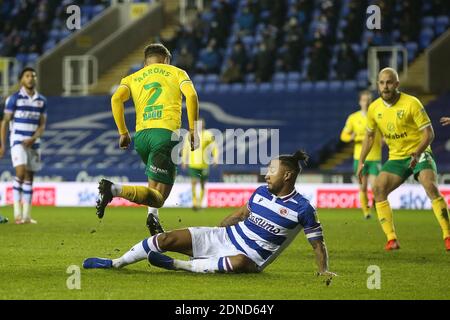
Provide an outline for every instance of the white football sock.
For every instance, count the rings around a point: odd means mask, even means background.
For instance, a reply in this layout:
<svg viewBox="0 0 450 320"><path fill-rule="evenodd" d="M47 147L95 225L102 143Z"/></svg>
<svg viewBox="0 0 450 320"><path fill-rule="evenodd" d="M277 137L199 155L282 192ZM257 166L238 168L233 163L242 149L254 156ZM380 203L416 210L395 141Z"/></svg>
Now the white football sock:
<svg viewBox="0 0 450 320"><path fill-rule="evenodd" d="M22 186L23 192L23 220L25 221L29 221L31 220L31 216L32 196L32 182L27 181L26 180Z"/></svg>
<svg viewBox="0 0 450 320"><path fill-rule="evenodd" d="M116 184L114 184L116 183L112 184L111 189L112 194L114 197L118 197L122 190L122 185Z"/></svg>
<svg viewBox="0 0 450 320"><path fill-rule="evenodd" d="M221 257L219 258L197 259L189 260L191 261L186 261L174 259L174 265L176 269L188 271L196 273L204 273L227 272L232 272L233 270L229 257Z"/></svg>
<svg viewBox="0 0 450 320"><path fill-rule="evenodd" d="M117 259L112 260L114 268L121 268L127 265L135 263L146 259L149 252L152 251L159 252L163 252L159 247L157 240L158 234L147 239L145 239L134 246L126 253L121 257Z"/></svg>
<svg viewBox="0 0 450 320"><path fill-rule="evenodd" d="M149 240L145 239L134 246L120 258L112 260L112 264L113 268L121 268L127 265L129 265L146 259L148 253L144 247L148 248L148 244L144 244Z"/></svg>
<svg viewBox="0 0 450 320"><path fill-rule="evenodd" d="M158 209L153 207L148 207L148 215L150 215L150 214L158 218L159 218L159 216Z"/></svg>
<svg viewBox="0 0 450 320"><path fill-rule="evenodd" d="M19 180L16 176L13 182L13 189L14 209L14 214L15 220L21 220L22 218L22 203L21 205L22 195L23 192L22 187L23 181Z"/></svg>

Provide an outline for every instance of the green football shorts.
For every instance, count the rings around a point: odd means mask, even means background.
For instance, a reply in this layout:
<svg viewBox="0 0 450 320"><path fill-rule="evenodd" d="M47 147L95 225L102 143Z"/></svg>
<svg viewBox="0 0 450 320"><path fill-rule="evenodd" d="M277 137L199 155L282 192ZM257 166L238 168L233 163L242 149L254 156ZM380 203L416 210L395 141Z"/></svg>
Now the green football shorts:
<svg viewBox="0 0 450 320"><path fill-rule="evenodd" d="M155 181L170 185L174 184L175 179L177 172L176 166L172 160L172 150L180 141L178 136L174 136L174 140L172 137L173 132L167 129L153 128L139 131L135 134L134 139L135 149L146 166L145 174L151 179Z"/></svg>
<svg viewBox="0 0 450 320"><path fill-rule="evenodd" d="M198 179L202 181L206 181L208 178L209 171L208 168L204 169L198 169L189 167L188 170L189 175L191 178Z"/></svg>
<svg viewBox="0 0 450 320"><path fill-rule="evenodd" d="M379 173L381 169L381 161L365 161L364 166L362 172L363 175L372 175L377 176ZM357 171L359 162L360 161L355 159L354 162L354 167L353 165L355 176L357 173Z"/></svg>
<svg viewBox="0 0 450 320"><path fill-rule="evenodd" d="M409 168L409 166L411 159L410 157L404 159L394 160L388 160L383 166L381 170L387 172L397 175L401 177L405 180L412 174L414 174L414 177L417 181L417 177L420 172L425 169L430 169L437 173L437 169L433 154L429 152L424 152L421 156L417 164L414 169Z"/></svg>

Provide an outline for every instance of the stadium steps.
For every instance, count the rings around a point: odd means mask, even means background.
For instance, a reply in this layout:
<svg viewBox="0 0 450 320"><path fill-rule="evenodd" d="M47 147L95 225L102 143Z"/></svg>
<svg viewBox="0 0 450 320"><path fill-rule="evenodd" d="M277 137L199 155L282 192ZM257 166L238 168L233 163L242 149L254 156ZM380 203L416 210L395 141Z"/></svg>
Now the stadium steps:
<svg viewBox="0 0 450 320"><path fill-rule="evenodd" d="M423 86L426 82L425 78L427 73L426 54L422 53L418 58L413 61L413 63L409 67L407 77L404 73L400 74L400 79L401 89L408 93L416 96L422 103L425 106L432 101L436 99L436 95L426 92L426 88Z"/></svg>
<svg viewBox="0 0 450 320"><path fill-rule="evenodd" d="M407 75L403 74L405 73L400 74L400 79L401 87L405 89L405 91L413 91L417 93L421 92L422 93L426 91L424 87L426 72L426 56L423 52L417 59L415 59L409 67Z"/></svg>
<svg viewBox="0 0 450 320"><path fill-rule="evenodd" d="M125 58L120 61L112 68L100 76L96 85L91 87L89 91L92 94L110 94L113 88L118 85L121 79L122 78L127 75L130 69L134 65L143 63L143 53L146 46L149 43L157 41L157 39L149 38L148 42L137 48L128 54ZM164 6L165 26L159 35L164 39L170 38L175 35L178 22L178 13L179 0L170 0L168 1L164 1Z"/></svg>
<svg viewBox="0 0 450 320"><path fill-rule="evenodd" d="M353 143L349 143L344 146L340 151L334 154L323 163L319 165L320 170L331 170L333 169L337 166L341 164L346 160L353 156Z"/></svg>
<svg viewBox="0 0 450 320"><path fill-rule="evenodd" d="M107 72L100 76L98 80L97 85L90 87L90 94L110 94L113 86L118 85L121 79L126 76L131 67L135 64L142 62L143 58L143 51L146 45L143 45L138 48L134 50Z"/></svg>

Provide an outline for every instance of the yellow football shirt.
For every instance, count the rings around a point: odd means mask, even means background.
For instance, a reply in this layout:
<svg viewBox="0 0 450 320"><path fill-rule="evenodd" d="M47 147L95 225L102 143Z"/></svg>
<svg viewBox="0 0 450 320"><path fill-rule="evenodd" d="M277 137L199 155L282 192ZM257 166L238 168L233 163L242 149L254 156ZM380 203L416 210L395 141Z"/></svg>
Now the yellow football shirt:
<svg viewBox="0 0 450 320"><path fill-rule="evenodd" d="M120 85L128 87L136 109L136 132L146 129L155 128L162 128L174 131L181 127L182 102L182 97L181 86L186 82L191 82L190 78L184 70L168 64L152 64L122 79Z"/></svg>
<svg viewBox="0 0 450 320"><path fill-rule="evenodd" d="M189 157L188 167L195 169L204 169L208 168L211 163L211 155L215 161L217 159L218 153L217 146L215 142L213 134L207 130L202 130L200 137L200 144L198 149L191 151L190 141L189 137L186 137L184 146L183 151L183 160L185 164L188 157Z"/></svg>
<svg viewBox="0 0 450 320"><path fill-rule="evenodd" d="M367 130L372 131L378 128L380 130L389 149L389 160L396 160L408 158L414 152L421 142L422 136L421 130L432 124L422 104L416 97L401 92L398 102L391 106L387 105L380 97L369 106L368 115L368 119ZM425 150L431 152L431 148L429 147Z"/></svg>
<svg viewBox="0 0 450 320"><path fill-rule="evenodd" d="M367 128L367 115L364 115L362 111L358 111L351 114L347 119L343 132L350 134L354 134L354 152L353 156L355 160L359 160L361 152L362 146L362 142L364 139ZM381 134L378 129L375 136L374 144L366 159L368 161L381 161L382 153L382 147Z"/></svg>

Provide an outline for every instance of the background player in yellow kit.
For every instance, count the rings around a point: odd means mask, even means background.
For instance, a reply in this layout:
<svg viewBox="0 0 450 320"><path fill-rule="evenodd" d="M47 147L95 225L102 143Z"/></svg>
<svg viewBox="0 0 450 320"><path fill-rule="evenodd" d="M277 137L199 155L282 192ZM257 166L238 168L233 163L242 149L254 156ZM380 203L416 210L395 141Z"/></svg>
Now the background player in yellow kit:
<svg viewBox="0 0 450 320"><path fill-rule="evenodd" d="M131 138L125 122L124 111L124 103L132 97L136 111L136 133L134 137L135 149L146 165L145 173L148 177L148 187L138 186L124 186L113 183L107 180L100 181L99 188L99 199L96 206L98 218L102 218L106 207L113 197L120 197L138 204L146 205L150 208L147 220L147 226L152 235L163 231L159 221L157 208L161 208L170 193L176 177L176 167L172 158L172 150L179 142L177 131L181 126L182 102L182 95L186 96L186 102L190 132L191 151L198 146L198 138L195 129L195 123L198 119L198 97L191 80L185 71L174 66L169 65L171 57L169 50L161 44L152 44L145 48L145 67L135 73L122 79L120 85L111 100L113 114L120 136L119 146L123 149L128 148L131 143Z"/></svg>
<svg viewBox="0 0 450 320"><path fill-rule="evenodd" d="M358 170L358 175L361 180L365 160L374 143L375 131L380 130L389 149L389 159L383 166L379 175L376 179L373 191L378 215L382 228L388 239L385 249L392 250L400 248L394 226L392 210L387 199L388 195L399 186L412 174L424 188L431 201L433 211L442 229L446 250L450 251L450 230L447 203L438 190L437 181L437 169L430 146L434 138L434 132L429 118L421 102L417 98L398 91L399 81L398 73L393 68L384 68L378 75L378 88L380 97L371 104L368 111L368 119L367 132L363 143Z"/></svg>
<svg viewBox="0 0 450 320"><path fill-rule="evenodd" d="M214 166L218 164L218 151L216 143L215 143L213 134L209 131L205 129L205 123L204 119L199 119L199 128L200 146L196 150L191 151L189 140L187 138L183 148L182 159L183 169L188 168L188 171L191 178L193 210L201 208L204 195L205 186L209 173L209 166L211 162ZM200 192L197 198L197 184L200 183Z"/></svg>
<svg viewBox="0 0 450 320"><path fill-rule="evenodd" d="M367 126L367 114L368 108L372 100L372 95L369 91L365 90L360 92L359 97L359 105L361 110L353 113L348 117L345 126L342 131L340 137L342 141L347 143L353 141L354 141L354 152L353 156L354 160L354 173L357 174L358 164L362 146L362 142L364 138ZM362 209L365 219L371 218L370 211L369 201L367 193L368 182L373 190L374 182L381 168L381 164L382 148L380 132L377 130L375 137L374 145L368 155L364 164L360 186L359 197Z"/></svg>

